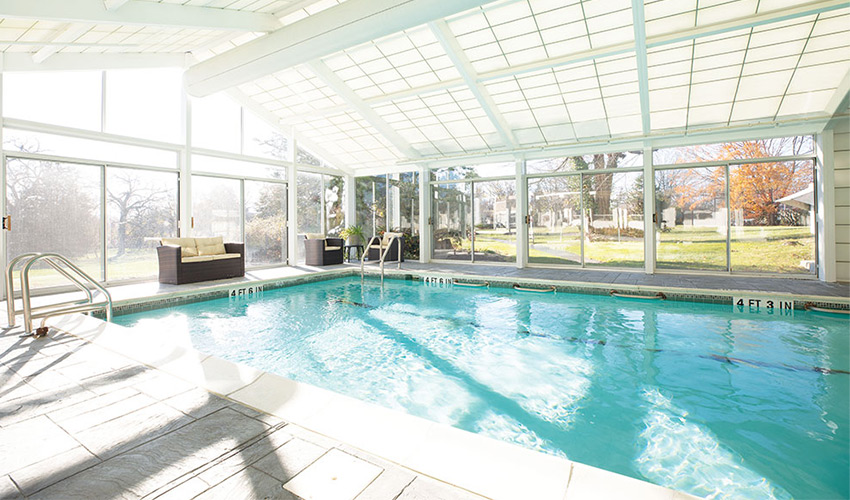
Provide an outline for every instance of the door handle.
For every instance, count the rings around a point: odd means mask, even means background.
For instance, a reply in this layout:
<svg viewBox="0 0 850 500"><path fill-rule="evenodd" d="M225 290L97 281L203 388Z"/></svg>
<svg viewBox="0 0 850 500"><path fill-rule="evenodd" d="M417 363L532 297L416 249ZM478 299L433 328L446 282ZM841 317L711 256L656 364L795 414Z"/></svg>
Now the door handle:
<svg viewBox="0 0 850 500"><path fill-rule="evenodd" d="M2 217L2 229L4 230L11 231L12 229L12 217L13 216L9 215L8 216Z"/></svg>

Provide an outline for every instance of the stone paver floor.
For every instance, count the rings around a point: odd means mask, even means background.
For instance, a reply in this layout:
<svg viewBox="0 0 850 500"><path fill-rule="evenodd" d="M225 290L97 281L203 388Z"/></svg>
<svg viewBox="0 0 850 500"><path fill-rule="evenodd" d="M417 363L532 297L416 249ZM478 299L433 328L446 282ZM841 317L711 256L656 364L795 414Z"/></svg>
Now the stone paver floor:
<svg viewBox="0 0 850 500"><path fill-rule="evenodd" d="M139 364L73 336L52 330L46 339L21 338L19 329L0 329L0 498L78 499L220 499L249 498L344 500L481 499L476 495L413 472L307 430L217 396L157 370Z"/></svg>

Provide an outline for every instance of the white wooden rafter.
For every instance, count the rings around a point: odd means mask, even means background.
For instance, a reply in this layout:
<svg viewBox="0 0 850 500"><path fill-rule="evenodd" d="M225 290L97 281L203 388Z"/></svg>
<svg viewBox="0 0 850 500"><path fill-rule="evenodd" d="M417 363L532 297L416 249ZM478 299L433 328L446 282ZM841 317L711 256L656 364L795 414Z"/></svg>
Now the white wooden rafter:
<svg viewBox="0 0 850 500"><path fill-rule="evenodd" d="M270 14L222 9L143 1L126 2L120 9L107 10L102 0L0 0L0 18L14 18L73 23L154 26L173 28L179 28L267 32L278 29L281 25L278 19Z"/></svg>
<svg viewBox="0 0 850 500"><path fill-rule="evenodd" d="M482 86L477 73L452 32L446 21L442 19L429 23L429 27L454 65L466 85L473 94L507 148L514 148L517 144L516 140L508 123L499 111L496 104L487 90Z"/></svg>
<svg viewBox="0 0 850 500"><path fill-rule="evenodd" d="M632 0L633 25L635 38L634 42L639 91L639 97L642 127L642 131L645 136L651 133L650 107L648 73L647 48L645 15L644 8L644 0Z"/></svg>
<svg viewBox="0 0 850 500"><path fill-rule="evenodd" d="M128 3L129 0L103 0L104 8L109 11L114 11L119 9L123 6Z"/></svg>
<svg viewBox="0 0 850 500"><path fill-rule="evenodd" d="M30 53L4 53L4 71L50 71L127 69L140 68L185 67L185 54L180 53L72 53L59 52L40 63L36 63Z"/></svg>
<svg viewBox="0 0 850 500"><path fill-rule="evenodd" d="M65 26L64 30L58 33L48 44L44 46L32 55L33 62L39 64L43 62L63 48L65 43L71 43L75 41L90 30L94 26L89 24L71 24Z"/></svg>
<svg viewBox="0 0 850 500"><path fill-rule="evenodd" d="M316 60L306 64L316 75L322 81L335 92L385 138L403 154L413 160L422 156L376 112L367 104L339 77L322 61Z"/></svg>

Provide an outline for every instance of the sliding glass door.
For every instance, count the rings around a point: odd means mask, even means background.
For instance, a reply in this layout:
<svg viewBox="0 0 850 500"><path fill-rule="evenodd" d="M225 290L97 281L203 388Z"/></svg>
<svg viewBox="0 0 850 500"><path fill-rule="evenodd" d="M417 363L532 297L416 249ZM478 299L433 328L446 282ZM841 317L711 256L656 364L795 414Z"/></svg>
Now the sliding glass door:
<svg viewBox="0 0 850 500"><path fill-rule="evenodd" d="M285 264L287 260L287 185L283 183L245 180L244 185L245 211L244 209L245 228L246 266L264 266Z"/></svg>
<svg viewBox="0 0 850 500"><path fill-rule="evenodd" d="M433 203L433 259L439 259L472 261L473 212L471 183L451 183L432 185Z"/></svg>

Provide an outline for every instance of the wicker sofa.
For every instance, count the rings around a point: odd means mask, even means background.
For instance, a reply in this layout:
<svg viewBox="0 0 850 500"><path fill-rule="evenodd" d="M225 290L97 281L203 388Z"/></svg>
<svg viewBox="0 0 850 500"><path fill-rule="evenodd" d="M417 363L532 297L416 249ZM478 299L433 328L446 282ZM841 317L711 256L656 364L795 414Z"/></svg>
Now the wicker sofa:
<svg viewBox="0 0 850 500"><path fill-rule="evenodd" d="M213 238L162 238L161 246L157 248L159 264L159 283L180 284L244 276L245 268L244 243L223 243L223 237Z"/></svg>
<svg viewBox="0 0 850 500"><path fill-rule="evenodd" d="M403 254L403 234L399 233L385 232L382 238L374 237L370 240L368 247L368 260L372 261L376 261L380 260L381 254L390 246L391 248L386 252L385 262L404 261ZM390 240L394 237L398 238L390 244Z"/></svg>
<svg viewBox="0 0 850 500"><path fill-rule="evenodd" d="M318 233L307 233L304 240L305 248L305 264L312 266L321 266L339 264L343 264L343 250L344 240L337 238L326 238L324 234Z"/></svg>

